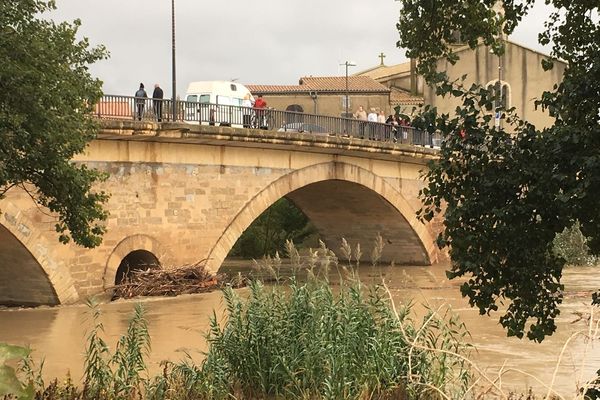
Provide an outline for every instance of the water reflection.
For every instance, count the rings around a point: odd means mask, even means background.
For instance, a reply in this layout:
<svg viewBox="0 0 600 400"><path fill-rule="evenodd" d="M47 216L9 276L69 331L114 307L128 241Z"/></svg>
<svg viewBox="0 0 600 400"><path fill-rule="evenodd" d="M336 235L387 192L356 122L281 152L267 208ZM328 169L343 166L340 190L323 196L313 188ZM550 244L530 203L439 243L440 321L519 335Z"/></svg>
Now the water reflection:
<svg viewBox="0 0 600 400"><path fill-rule="evenodd" d="M498 316L481 316L461 298L458 287L461 282L449 281L445 276L445 265L431 267L365 267L360 270L361 280L368 282L379 282L384 279L396 302L415 302L417 313L422 313L424 308L419 303L434 308L448 304L458 313L472 334L472 341L479 351L474 356L476 363L491 375L498 374L499 370L519 369L537 377L547 384L551 382L555 367L563 345L575 331L585 328L583 324L571 324L577 318L573 313L580 310L587 311L591 291L600 287L600 276L593 267L566 270L563 281L566 286L566 295L556 334L540 344L508 337L497 322ZM85 337L92 324L86 306L64 306L59 308L10 309L0 310L0 341L32 346L35 358L45 357L45 377L63 377L69 370L75 379L81 379ZM218 316L223 314L221 292L180 296L175 298L152 298L140 300L146 307L152 342L150 368L152 373L158 372L160 360L180 361L187 352L196 360L200 360L207 345L202 335L209 329L209 318L215 309ZM567 396L574 393L576 383L593 376L600 363L600 349L579 338L573 342L564 353L561 366L557 372L554 387ZM101 305L106 341L113 350L119 336L124 333L135 302L128 300ZM542 385L529 376L514 372L507 372L502 377L503 384L524 392L528 386L533 386L542 394Z"/></svg>

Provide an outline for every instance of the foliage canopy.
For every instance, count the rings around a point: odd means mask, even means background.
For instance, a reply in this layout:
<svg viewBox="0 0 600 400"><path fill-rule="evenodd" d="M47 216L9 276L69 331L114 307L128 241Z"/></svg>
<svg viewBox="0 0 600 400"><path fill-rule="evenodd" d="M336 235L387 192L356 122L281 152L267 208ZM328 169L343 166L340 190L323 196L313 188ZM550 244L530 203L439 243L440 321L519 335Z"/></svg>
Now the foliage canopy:
<svg viewBox="0 0 600 400"><path fill-rule="evenodd" d="M276 252L283 254L285 250L286 241L290 240L295 243L300 243L305 239L317 231L305 215L292 203L285 198L281 198L272 205L259 216L244 232L237 241L231 251L229 255L242 257L259 258L265 256L274 256Z"/></svg>
<svg viewBox="0 0 600 400"><path fill-rule="evenodd" d="M94 136L97 129L90 113L101 95L101 82L90 75L87 65L107 57L107 52L103 46L91 48L87 39L76 39L80 21L57 23L40 17L42 13L56 9L54 1L34 0L8 0L0 2L0 57L2 64L0 71L0 199L12 188L21 187L40 205L46 207L58 216L56 228L62 242L67 242L71 236L77 244L87 247L99 245L104 228L102 224L107 215L101 206L108 199L105 193L93 191L92 185L103 177L97 172L71 162L73 156L83 151L86 145Z"/></svg>
<svg viewBox="0 0 600 400"><path fill-rule="evenodd" d="M472 49L483 42L499 55L505 50L502 35L510 34L532 7L536 0L505 0L502 13L496 10L494 0L403 0L398 29L401 36L397 46L406 48L408 56L419 60L418 71L439 95L458 98L463 105L450 115L438 113L436 109L425 107L414 125L439 131L444 138L439 161L431 163L427 177L428 185L421 193L424 204L419 216L427 220L444 210L445 230L438 238L439 247L449 246L452 263L449 277L468 276L468 280L460 290L482 314L497 310L500 305L508 305L500 320L509 334L540 341L556 329L554 319L559 313L558 307L562 300L561 276L565 260L551 250L555 235L579 220L583 234L591 239L589 245L593 253L600 251L600 209L596 205L600 189L600 26L598 22L598 2L585 0L544 0L557 9L545 24L546 30L539 34L539 42L552 48L551 55L541 63L544 69L552 68L553 60L560 59L567 63L562 83L540 97L535 104L549 113L555 122L548 128L538 128L518 117L513 109L499 109L505 120L503 128L495 129L489 111L494 109L494 94L479 85L466 86L464 78L452 80L436 67L439 59L458 60L451 44L457 33Z"/></svg>

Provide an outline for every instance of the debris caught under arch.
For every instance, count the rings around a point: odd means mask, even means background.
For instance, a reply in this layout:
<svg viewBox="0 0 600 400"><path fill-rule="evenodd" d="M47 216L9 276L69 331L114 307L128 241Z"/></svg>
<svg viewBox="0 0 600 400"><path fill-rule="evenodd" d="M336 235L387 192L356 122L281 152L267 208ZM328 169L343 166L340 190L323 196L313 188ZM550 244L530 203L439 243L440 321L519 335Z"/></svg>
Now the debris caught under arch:
<svg viewBox="0 0 600 400"><path fill-rule="evenodd" d="M176 268L164 269L131 270L129 277L121 284L115 285L114 290L113 299L124 298L131 298L141 296L175 296L183 294L189 294L209 292L220 288L224 283L224 275L214 275L205 268L204 260L194 264Z"/></svg>

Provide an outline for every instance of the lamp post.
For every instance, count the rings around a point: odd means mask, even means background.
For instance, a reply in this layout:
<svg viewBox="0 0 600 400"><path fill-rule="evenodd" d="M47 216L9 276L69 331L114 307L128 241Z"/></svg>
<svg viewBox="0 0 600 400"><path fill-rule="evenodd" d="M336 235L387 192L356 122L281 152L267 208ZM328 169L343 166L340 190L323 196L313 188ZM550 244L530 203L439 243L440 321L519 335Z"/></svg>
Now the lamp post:
<svg viewBox="0 0 600 400"><path fill-rule="evenodd" d="M171 0L172 16L172 120L176 122L177 116L176 93L176 56L175 47L175 0Z"/></svg>
<svg viewBox="0 0 600 400"><path fill-rule="evenodd" d="M348 71L348 67L352 66L356 66L356 64L352 61L345 61L345 63L339 65L344 65L345 67L345 118L348 118L349 110L349 92Z"/></svg>

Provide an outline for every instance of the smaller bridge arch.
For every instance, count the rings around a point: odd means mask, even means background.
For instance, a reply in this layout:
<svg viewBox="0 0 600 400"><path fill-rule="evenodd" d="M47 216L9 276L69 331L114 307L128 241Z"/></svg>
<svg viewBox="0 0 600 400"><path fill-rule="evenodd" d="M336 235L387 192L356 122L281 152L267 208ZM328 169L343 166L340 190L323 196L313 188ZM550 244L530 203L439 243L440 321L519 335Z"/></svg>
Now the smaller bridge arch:
<svg viewBox="0 0 600 400"><path fill-rule="evenodd" d="M108 258L103 276L103 290L111 288L117 281L117 279L122 278L128 268L123 266L123 262L128 260L134 264L133 269L136 269L143 264L153 264L164 265L169 259L168 253L162 244L156 239L148 235L140 234L136 234L127 237L117 244Z"/></svg>
<svg viewBox="0 0 600 400"><path fill-rule="evenodd" d="M403 263L428 264L437 259L437 252L432 235L426 226L417 220L415 210L408 202L403 195L384 179L359 166L340 162L328 162L303 168L282 176L260 192L244 205L224 231L209 254L208 266L213 272L217 270L237 240L248 226L264 211L277 200L285 196L297 205L311 220L320 232L325 234L325 241L333 251L338 251L341 236L354 243L364 235L370 235L362 246L370 246L376 233L380 231L384 239L390 240L388 247L397 251L389 250L387 256L392 260ZM334 221L325 215L340 206L337 218L348 212L343 219L338 218ZM360 201L366 199L372 208L360 210ZM403 261L396 258L400 252L407 252L407 256ZM361 233L352 237L352 232L344 232L346 228ZM356 192L361 192L352 199L344 198ZM402 236L400 244L397 240L398 235ZM385 232L393 236L385 238ZM334 200L328 197L337 196ZM327 193L322 192L327 188Z"/></svg>

